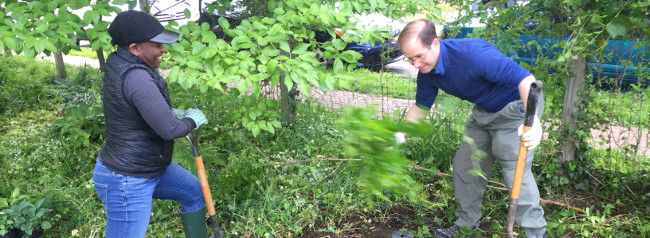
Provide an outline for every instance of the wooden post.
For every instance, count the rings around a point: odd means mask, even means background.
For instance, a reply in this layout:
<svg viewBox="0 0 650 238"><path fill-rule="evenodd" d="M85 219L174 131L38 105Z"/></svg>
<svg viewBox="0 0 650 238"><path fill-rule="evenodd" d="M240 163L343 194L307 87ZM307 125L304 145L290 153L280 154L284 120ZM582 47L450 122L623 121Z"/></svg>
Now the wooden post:
<svg viewBox="0 0 650 238"><path fill-rule="evenodd" d="M578 111L577 101L579 101L579 97L578 93L583 86L587 76L587 64L585 58L579 54L576 59L569 62L569 72L573 73L575 77L569 79L566 86L564 100L562 122L563 127L568 129L568 131L572 131L576 129L576 119ZM562 151L563 157L561 158L561 162L574 161L577 155L576 152L575 141L579 139L570 133L563 144Z"/></svg>

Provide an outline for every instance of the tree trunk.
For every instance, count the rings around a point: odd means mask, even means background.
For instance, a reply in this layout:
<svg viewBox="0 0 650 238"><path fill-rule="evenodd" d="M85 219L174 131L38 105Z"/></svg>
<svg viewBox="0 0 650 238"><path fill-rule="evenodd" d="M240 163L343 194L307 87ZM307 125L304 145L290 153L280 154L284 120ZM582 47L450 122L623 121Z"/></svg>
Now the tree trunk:
<svg viewBox="0 0 650 238"><path fill-rule="evenodd" d="M578 110L577 102L579 101L579 97L578 93L582 87L587 75L587 64L585 59L582 55L578 55L577 59L570 62L569 71L576 76L570 79L569 77L565 91L563 110L562 124L565 130L569 132L564 143L562 148L563 156L561 159L562 163L575 160L577 156L575 142L579 139L572 132L577 129L576 122Z"/></svg>
<svg viewBox="0 0 650 238"><path fill-rule="evenodd" d="M66 78L67 76L65 66L63 59L62 52L60 51L58 51L54 53L55 64L56 66L57 77L62 78Z"/></svg>
<svg viewBox="0 0 650 238"><path fill-rule="evenodd" d="M104 66L105 62L103 49L101 48L100 48L96 51L97 55L99 64L99 68L101 72L104 72Z"/></svg>
<svg viewBox="0 0 650 238"><path fill-rule="evenodd" d="M285 78L284 72L280 77L280 81L281 99L283 115L285 121L290 125L294 122L296 114L296 106L295 97L297 94L295 83L292 89L288 89L284 82Z"/></svg>

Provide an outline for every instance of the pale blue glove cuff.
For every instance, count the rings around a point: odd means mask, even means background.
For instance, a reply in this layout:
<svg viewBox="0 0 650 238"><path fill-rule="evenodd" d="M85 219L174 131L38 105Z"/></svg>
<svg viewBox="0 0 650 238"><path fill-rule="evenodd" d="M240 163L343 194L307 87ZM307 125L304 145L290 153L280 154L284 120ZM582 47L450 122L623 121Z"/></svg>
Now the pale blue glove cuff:
<svg viewBox="0 0 650 238"><path fill-rule="evenodd" d="M195 130L199 128L199 127L208 123L207 119L205 115L201 110L193 108L190 108L192 109L188 109L185 113L185 116L190 118L194 121L196 125Z"/></svg>
<svg viewBox="0 0 650 238"><path fill-rule="evenodd" d="M185 118L186 112L187 111L179 109L173 108L172 107L172 112L175 118L180 119L181 119Z"/></svg>

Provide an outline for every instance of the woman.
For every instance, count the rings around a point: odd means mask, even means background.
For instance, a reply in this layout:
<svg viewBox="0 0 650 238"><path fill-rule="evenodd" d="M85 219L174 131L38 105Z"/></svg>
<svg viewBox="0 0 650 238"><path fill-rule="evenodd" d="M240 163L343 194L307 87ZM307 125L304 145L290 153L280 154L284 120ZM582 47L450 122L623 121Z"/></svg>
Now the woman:
<svg viewBox="0 0 650 238"><path fill-rule="evenodd" d="M207 237L207 229L205 221L204 203L198 178L185 169L171 162L175 138L183 137L191 131L207 123L205 115L199 109L190 109L186 111L172 109L167 84L155 69L159 67L162 55L166 50L164 45L176 42L178 38L178 33L166 30L155 18L143 12L135 11L128 11L118 14L108 29L113 44L118 46L117 50L109 55L106 62L103 90L103 102L106 126L106 141L99 153L93 179L97 193L103 204L106 212L106 237L144 237L149 223L153 198L175 200L181 202L181 216L185 229L186 237Z"/></svg>

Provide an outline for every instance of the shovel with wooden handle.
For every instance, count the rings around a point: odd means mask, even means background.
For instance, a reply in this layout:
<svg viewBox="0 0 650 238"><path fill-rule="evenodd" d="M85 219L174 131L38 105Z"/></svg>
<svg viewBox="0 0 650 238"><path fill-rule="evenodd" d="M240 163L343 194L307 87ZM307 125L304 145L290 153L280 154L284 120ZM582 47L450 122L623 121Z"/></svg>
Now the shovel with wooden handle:
<svg viewBox="0 0 650 238"><path fill-rule="evenodd" d="M197 172L206 206L208 211L209 218L211 219L211 227L213 231L214 237L218 238L222 237L215 215L216 214L214 204L209 187L205 169L201 153L200 155L198 140L199 134L201 127L200 127L195 130L193 137L190 132L186 137L189 141L192 151L195 163L197 168Z"/></svg>
<svg viewBox="0 0 650 238"><path fill-rule="evenodd" d="M528 152L528 148L525 146L523 140L520 143L512 188L510 196L509 207L507 218L507 238L513 238L513 227L519 199L523 176ZM533 125L536 114L538 102L541 93L542 83L541 81L535 81L531 84L527 102L523 131L525 134Z"/></svg>

